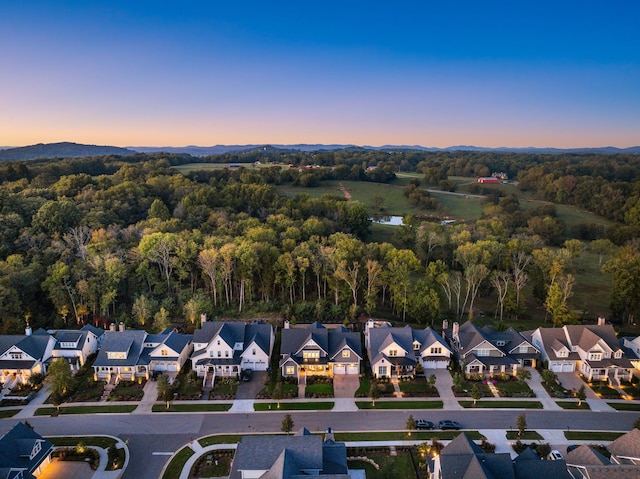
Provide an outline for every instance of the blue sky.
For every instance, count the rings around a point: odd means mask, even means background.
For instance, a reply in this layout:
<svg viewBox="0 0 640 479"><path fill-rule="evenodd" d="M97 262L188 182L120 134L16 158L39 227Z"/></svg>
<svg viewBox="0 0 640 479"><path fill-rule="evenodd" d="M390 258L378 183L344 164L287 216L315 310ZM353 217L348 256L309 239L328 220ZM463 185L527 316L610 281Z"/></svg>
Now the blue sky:
<svg viewBox="0 0 640 479"><path fill-rule="evenodd" d="M99 144L171 146L258 143L345 143L376 145L390 144L569 147L612 145L622 147L640 144L640 37L637 33L640 4L629 0L606 6L603 2L462 1L440 2L326 2L70 1L9 0L0 5L0 145L21 145L64 140Z"/></svg>

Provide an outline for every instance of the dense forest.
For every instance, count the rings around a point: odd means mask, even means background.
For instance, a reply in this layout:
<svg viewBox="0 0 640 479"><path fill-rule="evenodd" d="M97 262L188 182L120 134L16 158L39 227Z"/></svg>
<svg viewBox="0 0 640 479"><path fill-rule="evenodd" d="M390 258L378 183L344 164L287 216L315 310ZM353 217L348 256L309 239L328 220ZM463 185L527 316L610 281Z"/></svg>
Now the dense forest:
<svg viewBox="0 0 640 479"><path fill-rule="evenodd" d="M570 300L585 251L599 256L599 264L611 283L611 298L601 298L613 320L634 321L640 302L640 157L635 155L604 155L582 154L544 155L474 152L374 151L355 148L333 151L303 152L268 147L205 158L166 154L91 157L0 163L0 333L21 333L27 321L34 327L72 327L89 322L103 326L113 321L157 331L174 323L192 331L203 312L211 317L277 314L293 320L349 322L364 314L384 313L400 320L430 325L444 316L457 319L475 318L478 298L492 298L496 319L525 318L532 300L545 310L547 319L557 325L581 320ZM484 194L482 217L478 220L445 225L438 222L438 203L426 189L456 190L452 176L477 177L503 171L521 190L553 203L575 205L609 219L612 227L584 223L569 231L552 204L524 210L515 195L476 184L469 186L469 193ZM391 242L379 242L371 235L371 216L377 205L351 201L339 195L282 194L283 187L314 188L333 180L394 184L400 172L419 173L403 190L408 201L426 213L405 218ZM234 164L214 169L194 168L182 175L173 167L192 163Z"/></svg>

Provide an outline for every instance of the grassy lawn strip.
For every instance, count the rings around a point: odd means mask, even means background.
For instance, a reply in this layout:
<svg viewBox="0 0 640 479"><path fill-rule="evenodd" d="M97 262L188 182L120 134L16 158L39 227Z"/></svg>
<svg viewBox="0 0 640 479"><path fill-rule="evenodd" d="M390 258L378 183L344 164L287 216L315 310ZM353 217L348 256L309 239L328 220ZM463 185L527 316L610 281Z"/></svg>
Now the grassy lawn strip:
<svg viewBox="0 0 640 479"><path fill-rule="evenodd" d="M640 411L640 403L607 403L608 405L617 410L622 411Z"/></svg>
<svg viewBox="0 0 640 479"><path fill-rule="evenodd" d="M590 410L590 407L586 401L583 401L581 405L579 407L578 402L572 401L556 401L557 405L564 409L575 410Z"/></svg>
<svg viewBox="0 0 640 479"><path fill-rule="evenodd" d="M73 437L65 436L63 437L47 437L48 440L55 446L75 447L81 442L86 446L93 446L108 449L109 447L117 442L114 438L102 436L91 436Z"/></svg>
<svg viewBox="0 0 640 479"><path fill-rule="evenodd" d="M332 397L334 394L334 390L332 384L324 384L321 383L317 384L313 384L305 386L305 397Z"/></svg>
<svg viewBox="0 0 640 479"><path fill-rule="evenodd" d="M177 453L173 457L164 472L162 479L178 479L181 473L186 462L191 456L195 454L193 450L187 446L182 449Z"/></svg>
<svg viewBox="0 0 640 479"><path fill-rule="evenodd" d="M564 434L566 439L571 440L603 441L612 441L625 434L621 432L610 432L588 431L565 431Z"/></svg>
<svg viewBox="0 0 640 479"><path fill-rule="evenodd" d="M543 409L543 405L538 401L478 401L474 407L473 401L468 401L464 400L459 402L460 405L465 408L514 408L535 409Z"/></svg>
<svg viewBox="0 0 640 479"><path fill-rule="evenodd" d="M234 444L240 442L243 436L242 434L230 435L229 434L225 435L214 435L199 439L198 442L202 447L207 447L211 445L220 444Z"/></svg>
<svg viewBox="0 0 640 479"><path fill-rule="evenodd" d="M152 408L152 412L213 412L228 411L232 405L231 403L226 403L222 404L171 404L169 409L167 409L165 404L155 404Z"/></svg>
<svg viewBox="0 0 640 479"><path fill-rule="evenodd" d="M0 419L6 418L10 418L12 417L20 411L20 409L11 409L9 410L1 410L0 413Z"/></svg>
<svg viewBox="0 0 640 479"><path fill-rule="evenodd" d="M335 403L333 402L299 402L301 403L293 402L281 402L279 409L276 402L271 402L269 403L254 403L254 411L266 411L271 410L275 411L282 410L329 410L333 408Z"/></svg>
<svg viewBox="0 0 640 479"><path fill-rule="evenodd" d="M335 440L344 442L365 441L380 441L403 440L421 440L428 441L434 438L441 440L450 440L458 436L462 432L453 430L441 431L436 430L432 431L412 431L410 438L406 431L384 432L357 432L335 433ZM480 440L484 438L478 431L463 431L473 440Z"/></svg>
<svg viewBox="0 0 640 479"><path fill-rule="evenodd" d="M443 405L443 402L438 400L430 401L424 400L426 401L376 401L375 408L371 401L356 401L357 409L442 409Z"/></svg>
<svg viewBox="0 0 640 479"><path fill-rule="evenodd" d="M411 458L408 454L400 454L392 457L387 454L376 454L366 453L367 457L375 462L380 467L377 469L370 463L362 461L349 461L348 465L350 469L365 469L367 479L385 479L390 477L409 478L415 477L415 472Z"/></svg>
<svg viewBox="0 0 640 479"><path fill-rule="evenodd" d="M58 414L84 414L107 413L129 413L136 409L137 405L111 405L107 406L79 406L61 407ZM43 416L50 415L56 412L56 407L44 407L36 409L35 416Z"/></svg>
<svg viewBox="0 0 640 479"><path fill-rule="evenodd" d="M526 431L518 438L519 431L510 430L506 432L506 438L509 440L521 439L522 440L542 440L545 438L535 431Z"/></svg>

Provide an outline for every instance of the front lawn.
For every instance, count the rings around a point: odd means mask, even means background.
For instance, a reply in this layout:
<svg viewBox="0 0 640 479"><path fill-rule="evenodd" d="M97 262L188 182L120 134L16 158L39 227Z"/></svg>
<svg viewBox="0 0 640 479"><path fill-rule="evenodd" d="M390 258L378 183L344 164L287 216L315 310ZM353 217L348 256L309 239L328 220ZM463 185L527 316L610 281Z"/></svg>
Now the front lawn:
<svg viewBox="0 0 640 479"><path fill-rule="evenodd" d="M198 400L202 398L202 378L198 378L194 371L191 371L187 374L179 374L176 379L177 385L175 392L177 393L176 400Z"/></svg>
<svg viewBox="0 0 640 479"><path fill-rule="evenodd" d="M331 410L335 404L334 402L281 402L279 409L276 401L268 403L254 403L254 411L263 411L302 410Z"/></svg>
<svg viewBox="0 0 640 479"><path fill-rule="evenodd" d="M95 405L97 406L76 406L60 407L59 414L94 414L117 413L129 413L136 409L137 405L115 405L101 406ZM44 407L36 409L34 416L46 416L57 415L58 411L55 407Z"/></svg>
<svg viewBox="0 0 640 479"><path fill-rule="evenodd" d="M502 401L498 400L494 401L485 401L479 400L474 407L473 401L465 401L459 401L460 405L465 408L512 408L535 409L543 409L543 405L538 401Z"/></svg>
<svg viewBox="0 0 640 479"><path fill-rule="evenodd" d="M613 408L619 411L640 411L640 403L630 402L619 403L615 402L608 402L607 404Z"/></svg>
<svg viewBox="0 0 640 479"><path fill-rule="evenodd" d="M227 477L230 471L234 450L218 450L214 451L211 451L201 456L192 467L189 477Z"/></svg>
<svg viewBox="0 0 640 479"><path fill-rule="evenodd" d="M219 404L201 404L197 403L193 404L170 404L170 406L167 410L166 404L154 404L152 407L152 412L219 412L228 411L232 405L231 403Z"/></svg>
<svg viewBox="0 0 640 479"><path fill-rule="evenodd" d="M526 382L520 382L514 378L506 381L498 381L495 385L499 392L500 397L535 397L535 395L531 389Z"/></svg>
<svg viewBox="0 0 640 479"><path fill-rule="evenodd" d="M335 440L341 442L378 441L387 441L408 440L408 435L407 431L389 431L385 432L375 431L370 432L352 432L334 433ZM411 440L429 441L433 438L440 440L451 440L461 434L461 431L449 430L444 431L436 430L430 431L412 431L411 436ZM480 434L477 430L464 431L464 433L474 441L484 439L484 436Z"/></svg>
<svg viewBox="0 0 640 479"><path fill-rule="evenodd" d="M348 461L348 465L349 469L365 469L367 479L385 479L391 477L410 479L417 478L411 457L407 452L399 451L397 456L391 456L387 453L373 452L368 452L365 448L361 453L378 466L378 469L369 462L358 460L352 460Z"/></svg>
<svg viewBox="0 0 640 479"><path fill-rule="evenodd" d="M429 400L419 401L378 401L375 402L375 407L371 401L356 401L356 406L360 409L442 409L443 405L443 402L438 400L428 401Z"/></svg>
<svg viewBox="0 0 640 479"><path fill-rule="evenodd" d="M436 387L430 385L426 378L422 377L418 377L411 379L404 379L399 382L399 386L401 391L405 397L438 397L439 395Z"/></svg>
<svg viewBox="0 0 640 479"><path fill-rule="evenodd" d="M598 441L613 441L626 433L620 432L610 432L602 431L604 432L592 431L565 431L564 434L565 438L569 440Z"/></svg>
<svg viewBox="0 0 640 479"><path fill-rule="evenodd" d="M166 468L162 477L162 479L178 479L188 459L195 454L193 450L190 447L186 446L176 453L172 458L170 462Z"/></svg>
<svg viewBox="0 0 640 479"><path fill-rule="evenodd" d="M470 396L474 384L477 384L479 386L482 397L493 397L493 395L487 384L484 383L483 380L477 380L475 381L462 379L459 375L457 381L454 377L454 384L452 387L453 392L456 397L466 397Z"/></svg>
<svg viewBox="0 0 640 479"><path fill-rule="evenodd" d="M140 401L144 395L144 381L137 382L135 381L120 381L114 390L109 394L109 401Z"/></svg>
<svg viewBox="0 0 640 479"><path fill-rule="evenodd" d="M509 440L514 440L518 439L523 440L544 440L544 437L535 431L524 431L519 437L519 431L515 430L507 430L506 433L506 438Z"/></svg>
<svg viewBox="0 0 640 479"><path fill-rule="evenodd" d="M586 401L582 401L582 405L579 405L577 401L556 401L557 405L564 409L573 410L590 410L590 406L589 405Z"/></svg>
<svg viewBox="0 0 640 479"><path fill-rule="evenodd" d="M305 398L320 398L333 397L334 395L333 382L331 378L323 376L307 376L307 384L305 388Z"/></svg>
<svg viewBox="0 0 640 479"><path fill-rule="evenodd" d="M0 419L13 417L16 414L21 410L19 409L10 409L8 410L0 410Z"/></svg>
<svg viewBox="0 0 640 479"><path fill-rule="evenodd" d="M209 399L219 400L221 399L225 400L234 399L237 389L239 382L237 378L225 378L217 380L209 396Z"/></svg>
<svg viewBox="0 0 640 479"><path fill-rule="evenodd" d="M599 381L597 382L587 383L590 388L599 396L606 399L619 399L620 395L618 391L608 386L608 384L604 381Z"/></svg>
<svg viewBox="0 0 640 479"><path fill-rule="evenodd" d="M368 372L365 372L360 379L360 384L358 388L355 393L355 397L366 397L368 394L370 389L371 379Z"/></svg>
<svg viewBox="0 0 640 479"><path fill-rule="evenodd" d="M634 399L640 399L640 388L638 383L636 382L623 382L620 387L625 393L625 395L630 396Z"/></svg>

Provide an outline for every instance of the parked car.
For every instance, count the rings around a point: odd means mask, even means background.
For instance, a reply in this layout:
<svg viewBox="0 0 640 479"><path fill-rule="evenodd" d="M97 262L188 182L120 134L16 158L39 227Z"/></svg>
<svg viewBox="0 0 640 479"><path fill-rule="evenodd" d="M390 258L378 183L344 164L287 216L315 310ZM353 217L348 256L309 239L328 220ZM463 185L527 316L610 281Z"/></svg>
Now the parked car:
<svg viewBox="0 0 640 479"><path fill-rule="evenodd" d="M562 460L563 458L562 454L557 450L553 450L548 454L547 459L550 460Z"/></svg>
<svg viewBox="0 0 640 479"><path fill-rule="evenodd" d="M572 445L567 446L567 453L568 453L578 448L580 446L576 444L572 444Z"/></svg>
<svg viewBox="0 0 640 479"><path fill-rule="evenodd" d="M253 373L253 370L247 369L246 369L242 371L241 376L242 381L251 381Z"/></svg>
<svg viewBox="0 0 640 479"><path fill-rule="evenodd" d="M435 427L433 422L425 420L426 419L415 419L416 429L422 429L431 430Z"/></svg>
<svg viewBox="0 0 640 479"><path fill-rule="evenodd" d="M457 421L449 420L441 420L439 423L439 427L441 430L450 429L458 430L462 428L462 426Z"/></svg>

